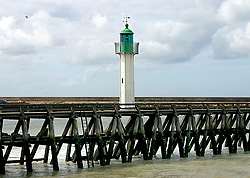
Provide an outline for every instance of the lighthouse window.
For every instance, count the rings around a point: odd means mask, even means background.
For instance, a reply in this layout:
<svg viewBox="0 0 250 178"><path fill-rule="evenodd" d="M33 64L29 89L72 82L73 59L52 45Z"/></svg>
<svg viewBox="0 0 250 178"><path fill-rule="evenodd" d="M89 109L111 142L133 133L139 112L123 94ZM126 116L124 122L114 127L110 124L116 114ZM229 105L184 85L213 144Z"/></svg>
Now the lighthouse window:
<svg viewBox="0 0 250 178"><path fill-rule="evenodd" d="M122 84L123 82L123 77L122 79Z"/></svg>
<svg viewBox="0 0 250 178"><path fill-rule="evenodd" d="M133 42L133 35L121 35L121 42Z"/></svg>

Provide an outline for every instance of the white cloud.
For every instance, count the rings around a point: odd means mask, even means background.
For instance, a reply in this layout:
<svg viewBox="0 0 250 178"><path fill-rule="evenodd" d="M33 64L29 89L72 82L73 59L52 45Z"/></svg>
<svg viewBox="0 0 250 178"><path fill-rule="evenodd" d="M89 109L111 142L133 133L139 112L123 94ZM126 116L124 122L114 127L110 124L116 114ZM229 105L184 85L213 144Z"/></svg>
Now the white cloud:
<svg viewBox="0 0 250 178"><path fill-rule="evenodd" d="M54 90L55 95L59 95L54 86L58 86L59 90L66 95L71 95L73 88L80 96L83 87L88 95L88 91L97 90L96 84L107 80L102 78L109 77L114 70L119 70L119 56L114 54L114 42L119 41L119 32L125 27L122 21L124 13L131 16L130 27L134 32L135 41L140 42L140 53L135 59L135 67L140 71L142 67L149 69L149 76L152 76L152 67L157 67L157 71L163 73L172 67L177 68L182 65L183 71L188 70L187 63L192 65L198 62L206 61L208 65L212 54L214 49L214 57L237 59L241 57L249 57L249 21L249 0L238 1L234 0L156 0L146 4L144 0L135 0L124 3L120 0L112 0L94 1L90 0L70 2L66 1L34 1L26 0L18 2L6 1L1 2L0 19L0 72L1 80L6 81L6 89L14 84L6 73L11 70L19 73L14 77L16 81L21 81L31 75L34 81L38 81L37 77L42 76L39 85L43 86L44 95L51 95L50 91ZM20 82L20 95L28 95L25 85ZM0 93L4 95L16 95L16 86L10 91ZM152 80L159 80L160 86L166 80L159 74ZM141 81L148 81L143 72ZM37 95L37 91L32 89L33 95ZM69 87L61 87L63 82ZM219 61L223 63L235 61ZM93 81L92 88L88 85ZM182 75L179 71L175 75ZM103 89L100 95L105 94ZM29 81L30 86L35 85ZM28 15L28 20L23 16ZM156 90L152 86L151 91ZM217 60L210 60L216 63ZM186 63L178 64L185 61ZM56 74L57 78L53 79Z"/></svg>
<svg viewBox="0 0 250 178"><path fill-rule="evenodd" d="M107 23L107 16L103 16L98 13L96 13L92 18L91 22L98 28L102 27L103 26Z"/></svg>
<svg viewBox="0 0 250 178"><path fill-rule="evenodd" d="M187 22L177 21L157 22L153 24L150 24L144 34L146 37L142 42L141 49L143 52L144 58L149 58L149 60L154 58L155 63L159 62L160 64L165 63L174 63L178 62L187 61L191 59L192 57L196 55L211 42L211 36L216 30L218 26L216 22L206 21L201 23L199 19L197 21L193 20L192 23Z"/></svg>
<svg viewBox="0 0 250 178"><path fill-rule="evenodd" d="M94 67L90 67L85 70L83 74L83 77L82 81L85 82L89 79L95 75L95 73L101 70L101 67L99 66L92 66Z"/></svg>
<svg viewBox="0 0 250 178"><path fill-rule="evenodd" d="M250 1L248 0L226 0L222 2L220 7L218 10L218 19L223 21L227 23L236 22L242 22L249 21L250 19L250 14L249 16L250 8Z"/></svg>
<svg viewBox="0 0 250 178"><path fill-rule="evenodd" d="M22 54L34 53L35 50L31 42L32 40L32 36L23 32L20 28L16 27L16 19L13 18L15 17L2 17L0 21L0 39L1 41L0 46L0 50L4 53L11 54L15 55Z"/></svg>
<svg viewBox="0 0 250 178"><path fill-rule="evenodd" d="M230 59L235 58L249 58L250 56L250 23L248 23L244 29L239 28L235 28L233 29L228 26L226 26L220 29L214 34L212 43L214 51L214 54L216 58L221 58L225 59L230 58Z"/></svg>

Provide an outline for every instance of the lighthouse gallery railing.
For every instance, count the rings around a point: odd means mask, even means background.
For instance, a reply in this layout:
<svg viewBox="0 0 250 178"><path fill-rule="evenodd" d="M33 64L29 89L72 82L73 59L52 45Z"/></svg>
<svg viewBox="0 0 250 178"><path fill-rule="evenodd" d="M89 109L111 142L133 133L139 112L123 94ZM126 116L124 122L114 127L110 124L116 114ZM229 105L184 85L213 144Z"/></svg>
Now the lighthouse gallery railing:
<svg viewBox="0 0 250 178"><path fill-rule="evenodd" d="M139 42L134 42L133 45L133 53L135 54L139 54ZM114 43L115 45L115 53L117 54L122 53L121 50L120 45L121 47L121 43L119 42Z"/></svg>

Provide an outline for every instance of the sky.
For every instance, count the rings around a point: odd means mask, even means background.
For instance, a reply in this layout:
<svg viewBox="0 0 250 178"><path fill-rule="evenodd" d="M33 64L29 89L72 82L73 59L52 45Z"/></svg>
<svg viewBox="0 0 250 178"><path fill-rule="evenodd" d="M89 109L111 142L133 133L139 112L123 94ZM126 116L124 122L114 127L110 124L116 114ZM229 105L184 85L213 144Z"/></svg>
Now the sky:
<svg viewBox="0 0 250 178"><path fill-rule="evenodd" d="M118 97L120 78L119 69L120 57L114 53L114 42L119 42L119 33L125 28L123 20L126 15L130 16L129 27L134 33L134 41L139 42L139 54L135 56L135 96L162 96L167 97L180 96L242 97L250 95L250 0L244 0L126 0L41 0L37 1L31 0L0 0L1 4L0 13L0 96L28 96L35 97L41 96L76 97L101 96L106 97L113 96Z"/></svg>

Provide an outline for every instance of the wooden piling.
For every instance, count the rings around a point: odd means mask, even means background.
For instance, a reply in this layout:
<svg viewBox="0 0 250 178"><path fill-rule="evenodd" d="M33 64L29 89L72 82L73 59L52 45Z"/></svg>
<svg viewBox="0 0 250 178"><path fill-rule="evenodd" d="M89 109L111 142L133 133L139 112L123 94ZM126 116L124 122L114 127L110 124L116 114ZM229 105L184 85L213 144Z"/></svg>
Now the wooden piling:
<svg viewBox="0 0 250 178"><path fill-rule="evenodd" d="M190 149L190 145L188 144L190 144L191 136L191 132L192 118L194 116L190 115L188 117L188 126L186 134L186 138L185 151L185 157L188 157L188 154Z"/></svg>
<svg viewBox="0 0 250 178"><path fill-rule="evenodd" d="M73 108L71 108L72 114L71 116L72 124L73 133L75 142L75 147L76 157L78 168L83 168L82 160L81 151L81 146L79 136L76 120L76 116Z"/></svg>
<svg viewBox="0 0 250 178"><path fill-rule="evenodd" d="M5 161L3 155L3 153L2 148L3 150L2 141L2 132L3 124L3 120L0 116L0 174L5 174Z"/></svg>
<svg viewBox="0 0 250 178"><path fill-rule="evenodd" d="M49 128L49 135L50 143L52 158L53 169L55 170L59 170L58 161L56 149L55 135L54 130L54 118L51 114L51 109L47 107L48 116L47 116Z"/></svg>
<svg viewBox="0 0 250 178"><path fill-rule="evenodd" d="M245 152L249 150L250 144L248 137L250 130L248 126L250 119L250 108L249 104L215 103L161 103L159 104L151 103L136 104L135 108L127 109L121 109L118 104L79 104L28 105L5 107L6 109L1 108L0 113L0 174L5 174L5 164L14 163L26 164L27 172L32 172L32 161L38 160L42 160L47 164L49 151L51 151L52 157L53 170L59 170L58 159L57 157L63 144L68 144L66 156L66 161L71 161L77 163L78 168L83 168L83 160L91 160L94 167L93 160L100 161L101 166L110 164L112 158L121 159L123 163L132 161L134 155L143 154L144 160L151 159L157 154L159 149L161 149L162 159L166 158L170 159L173 152L178 145L180 157L187 157L191 149L195 150L197 156L204 156L206 149L212 149L214 155L221 154L223 144L228 147L230 153L237 152L237 147L243 147ZM44 121L38 133L34 136L29 134L29 119L38 118ZM3 122L4 119L18 120L10 136L2 132ZM54 118L67 119L65 127L60 136L55 136L54 123ZM82 117L82 113L91 120L84 127L82 122L83 133L81 136L78 131L77 118ZM22 149L19 160L10 160L9 157L13 147L18 147ZM36 153L40 145L46 145L44 158L38 158L34 159ZM107 117L112 118L110 123L104 132L102 120ZM125 128L121 121L123 116L130 116L130 119ZM85 145L86 155L82 156L81 151ZM75 148L73 155L70 153L73 144ZM144 124L145 117L150 117ZM161 123L165 117L164 124ZM1 147L6 146L6 150Z"/></svg>

